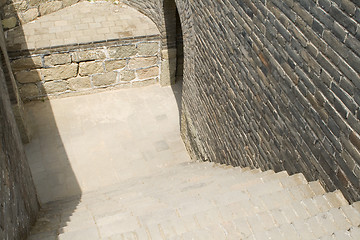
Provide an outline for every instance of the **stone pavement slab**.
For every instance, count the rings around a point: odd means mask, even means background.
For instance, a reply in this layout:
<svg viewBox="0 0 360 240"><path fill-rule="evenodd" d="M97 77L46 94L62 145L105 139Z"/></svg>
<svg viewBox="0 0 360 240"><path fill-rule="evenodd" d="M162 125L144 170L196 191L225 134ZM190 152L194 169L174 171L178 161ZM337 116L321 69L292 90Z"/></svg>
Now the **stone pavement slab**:
<svg viewBox="0 0 360 240"><path fill-rule="evenodd" d="M151 174L154 170L181 162L185 162L190 160L180 136L179 111L173 90L169 87L162 88L156 85L142 88L117 90L87 95L56 99L40 102L32 102L25 105L31 126L34 131L31 143L25 146L30 166L41 203L44 203L99 189L105 186L112 185L133 177Z"/></svg>

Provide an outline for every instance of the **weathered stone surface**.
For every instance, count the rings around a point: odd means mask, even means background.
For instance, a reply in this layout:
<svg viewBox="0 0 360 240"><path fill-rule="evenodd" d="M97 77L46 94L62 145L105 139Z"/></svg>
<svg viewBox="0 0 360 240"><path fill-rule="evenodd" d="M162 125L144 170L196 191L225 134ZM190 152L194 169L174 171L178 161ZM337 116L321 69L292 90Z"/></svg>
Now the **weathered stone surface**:
<svg viewBox="0 0 360 240"><path fill-rule="evenodd" d="M63 2L63 7L71 6L72 5L80 1L78 0L65 0L61 1Z"/></svg>
<svg viewBox="0 0 360 240"><path fill-rule="evenodd" d="M53 2L49 2L40 4L39 9L41 17L42 16L56 11L62 8L62 2L60 1L51 1Z"/></svg>
<svg viewBox="0 0 360 240"><path fill-rule="evenodd" d="M104 59L107 57L102 49L98 49L96 50L78 51L72 53L72 61L75 62L85 61L98 60Z"/></svg>
<svg viewBox="0 0 360 240"><path fill-rule="evenodd" d="M105 65L106 71L111 71L121 69L125 67L127 63L127 60L114 60L112 61L105 61Z"/></svg>
<svg viewBox="0 0 360 240"><path fill-rule="evenodd" d="M71 58L69 54L68 53L65 53L61 54L53 54L44 57L44 62L46 66L56 65L60 65L68 63L71 63Z"/></svg>
<svg viewBox="0 0 360 240"><path fill-rule="evenodd" d="M20 19L22 23L27 23L35 19L39 16L39 12L37 8L34 8L30 9L26 11L22 14L20 15Z"/></svg>
<svg viewBox="0 0 360 240"><path fill-rule="evenodd" d="M0 0L0 7L2 7L6 4L7 0Z"/></svg>
<svg viewBox="0 0 360 240"><path fill-rule="evenodd" d="M151 85L158 83L158 78L152 78L154 79L150 79L141 81L133 81L132 84L133 87L143 87Z"/></svg>
<svg viewBox="0 0 360 240"><path fill-rule="evenodd" d="M11 62L11 66L14 71L21 70L27 70L37 68L41 68L42 66L42 61L40 56L35 56L37 57L27 57L18 59Z"/></svg>
<svg viewBox="0 0 360 240"><path fill-rule="evenodd" d="M25 99L35 97L39 95L39 90L36 84L25 84L20 87L20 94L23 99Z"/></svg>
<svg viewBox="0 0 360 240"><path fill-rule="evenodd" d="M67 83L64 81L48 81L50 82L45 82L43 86L46 93L48 94L59 93L63 92L67 90Z"/></svg>
<svg viewBox="0 0 360 240"><path fill-rule="evenodd" d="M176 60L177 49L166 49L161 51L162 56L161 67L161 73L160 82L161 86L168 86L175 83L176 81L176 71L177 67Z"/></svg>
<svg viewBox="0 0 360 240"><path fill-rule="evenodd" d="M20 83L33 83L41 81L41 75L39 70L33 70L29 71L26 71L16 72L15 75L16 80Z"/></svg>
<svg viewBox="0 0 360 240"><path fill-rule="evenodd" d="M107 73L94 75L92 78L92 81L93 85L98 87L103 86L107 86L116 83L117 73L115 72L109 72Z"/></svg>
<svg viewBox="0 0 360 240"><path fill-rule="evenodd" d="M78 71L78 64L69 64L65 65L61 65L46 69L41 69L41 73L45 81L54 80L66 79L71 78L76 76Z"/></svg>
<svg viewBox="0 0 360 240"><path fill-rule="evenodd" d="M14 28L17 24L17 19L15 17L12 17L2 20L2 24L5 29L7 29Z"/></svg>
<svg viewBox="0 0 360 240"><path fill-rule="evenodd" d="M150 67L152 68L141 69L136 71L136 72L138 79L146 79L155 77L159 76L159 68L157 67Z"/></svg>
<svg viewBox="0 0 360 240"><path fill-rule="evenodd" d="M129 67L132 69L135 69L148 67L156 65L158 62L158 61L157 57L148 57L144 58L138 57L140 58L136 58L130 59L129 63Z"/></svg>
<svg viewBox="0 0 360 240"><path fill-rule="evenodd" d="M32 6L38 6L40 2L45 1L43 0L29 0L29 5Z"/></svg>
<svg viewBox="0 0 360 240"><path fill-rule="evenodd" d="M80 63L79 64L79 73L81 76L85 76L94 74L98 73L102 73L106 70L104 70L103 62L82 62Z"/></svg>
<svg viewBox="0 0 360 240"><path fill-rule="evenodd" d="M153 56L157 54L158 54L160 47L159 48L159 43L155 42L151 43L141 43L137 45L138 54L142 56Z"/></svg>
<svg viewBox="0 0 360 240"><path fill-rule="evenodd" d="M120 81L130 81L136 78L135 73L134 71L126 70L122 71L120 73Z"/></svg>
<svg viewBox="0 0 360 240"><path fill-rule="evenodd" d="M72 78L67 80L68 82L69 89L75 91L86 89L88 89L92 87L90 77L78 77L76 78Z"/></svg>
<svg viewBox="0 0 360 240"><path fill-rule="evenodd" d="M136 46L133 44L131 45L127 45L115 47L112 47L108 49L109 54L111 58L128 58L132 56L135 56L137 52Z"/></svg>

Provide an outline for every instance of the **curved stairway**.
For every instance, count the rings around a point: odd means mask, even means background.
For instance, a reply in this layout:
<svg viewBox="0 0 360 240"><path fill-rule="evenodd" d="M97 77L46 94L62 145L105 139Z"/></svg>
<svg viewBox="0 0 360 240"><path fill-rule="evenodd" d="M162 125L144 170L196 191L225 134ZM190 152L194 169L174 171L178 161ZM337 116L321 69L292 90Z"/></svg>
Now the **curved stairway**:
<svg viewBox="0 0 360 240"><path fill-rule="evenodd" d="M47 204L43 209L29 239L33 240L50 239L117 239L243 239L360 239L360 202L349 205L339 190L327 194L318 182L307 182L302 174L289 175L285 172L275 173L271 171L250 170L249 168L237 168L206 162L183 163L163 169L147 177L135 178L102 190L85 194L78 199L71 199Z"/></svg>

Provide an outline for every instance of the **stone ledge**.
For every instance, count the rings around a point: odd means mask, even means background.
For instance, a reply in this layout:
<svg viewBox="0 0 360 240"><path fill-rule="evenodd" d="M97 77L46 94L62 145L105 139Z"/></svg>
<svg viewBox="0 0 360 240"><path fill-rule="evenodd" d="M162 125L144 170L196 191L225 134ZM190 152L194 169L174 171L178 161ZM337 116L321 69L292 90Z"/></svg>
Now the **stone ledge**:
<svg viewBox="0 0 360 240"><path fill-rule="evenodd" d="M37 54L51 54L55 52L61 53L62 52L66 52L73 51L80 48L86 49L97 48L106 46L110 46L134 43L138 42L139 40L144 41L161 41L161 35L150 35L146 36L142 36L134 37L127 38L113 39L84 43L76 44L62 45L45 48L33 49L22 50L18 51L18 50L14 51L8 48L8 53L10 58L13 58Z"/></svg>

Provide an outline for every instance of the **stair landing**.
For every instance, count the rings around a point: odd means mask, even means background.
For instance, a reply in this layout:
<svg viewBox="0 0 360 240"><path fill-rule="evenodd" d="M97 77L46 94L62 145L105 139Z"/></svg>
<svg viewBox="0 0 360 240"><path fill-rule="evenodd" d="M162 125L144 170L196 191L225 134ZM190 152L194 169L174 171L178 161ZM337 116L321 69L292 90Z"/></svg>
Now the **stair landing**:
<svg viewBox="0 0 360 240"><path fill-rule="evenodd" d="M24 105L33 131L31 143L25 146L28 159L39 198L42 204L96 190L118 183L130 178L148 175L158 169L178 163L190 161L180 136L179 110L176 98L181 92L181 85L160 88L157 84L146 87L105 91L88 95L52 99L42 102L32 102Z"/></svg>

